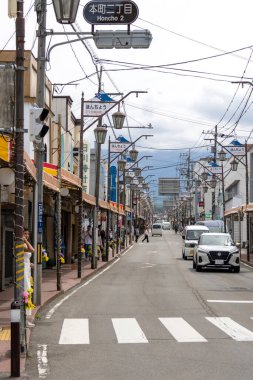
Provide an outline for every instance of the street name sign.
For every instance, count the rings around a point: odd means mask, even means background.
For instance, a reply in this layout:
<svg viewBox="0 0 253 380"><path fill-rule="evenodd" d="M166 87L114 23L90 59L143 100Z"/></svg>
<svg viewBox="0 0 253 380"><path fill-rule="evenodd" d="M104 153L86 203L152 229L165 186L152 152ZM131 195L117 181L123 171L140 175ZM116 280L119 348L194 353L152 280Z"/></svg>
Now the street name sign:
<svg viewBox="0 0 253 380"><path fill-rule="evenodd" d="M93 101L84 101L84 116L89 117L95 117L103 115L104 113L109 111L115 104L115 102L111 102Z"/></svg>
<svg viewBox="0 0 253 380"><path fill-rule="evenodd" d="M111 142L110 145L110 152L113 153L120 153L126 150L130 145L130 143Z"/></svg>
<svg viewBox="0 0 253 380"><path fill-rule="evenodd" d="M229 146L227 147L231 154L237 156L244 156L245 154L245 146L241 145L242 146Z"/></svg>
<svg viewBox="0 0 253 380"><path fill-rule="evenodd" d="M83 12L83 16L86 21L91 24L131 24L137 19L139 12L137 5L131 0L119 1L112 0L110 1L91 1L87 3L84 7Z"/></svg>

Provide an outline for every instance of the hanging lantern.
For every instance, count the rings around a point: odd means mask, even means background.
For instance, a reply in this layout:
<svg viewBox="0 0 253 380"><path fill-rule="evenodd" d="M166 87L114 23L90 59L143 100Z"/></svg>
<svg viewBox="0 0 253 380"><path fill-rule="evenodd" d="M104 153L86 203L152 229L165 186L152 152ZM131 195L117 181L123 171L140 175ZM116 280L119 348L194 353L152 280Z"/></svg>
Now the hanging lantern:
<svg viewBox="0 0 253 380"><path fill-rule="evenodd" d="M201 176L204 181L206 181L208 177L208 173L205 171L203 172L202 172Z"/></svg>
<svg viewBox="0 0 253 380"><path fill-rule="evenodd" d="M52 0L57 21L58 22L62 24L71 24L75 22L80 0Z"/></svg>
<svg viewBox="0 0 253 380"><path fill-rule="evenodd" d="M225 161L226 159L226 153L223 148L218 152L220 153L218 153L220 161Z"/></svg>
<svg viewBox="0 0 253 380"><path fill-rule="evenodd" d="M202 188L204 193L207 193L208 189L208 186L207 185L203 185Z"/></svg>
<svg viewBox="0 0 253 380"><path fill-rule="evenodd" d="M117 163L118 165L118 170L120 171L124 171L126 166L126 160L120 159L119 159Z"/></svg>
<svg viewBox="0 0 253 380"><path fill-rule="evenodd" d="M112 113L113 124L115 129L122 129L123 127L124 122L125 118L125 114L119 111L118 111L113 114Z"/></svg>
<svg viewBox="0 0 253 380"><path fill-rule="evenodd" d="M139 177L141 174L141 168L136 167L135 169L134 167L134 170L135 176Z"/></svg>
<svg viewBox="0 0 253 380"><path fill-rule="evenodd" d="M139 153L134 147L133 149L129 151L129 154L132 161L135 162L137 160L138 154Z"/></svg>
<svg viewBox="0 0 253 380"><path fill-rule="evenodd" d="M215 178L212 178L211 182L210 180L209 183L212 189L213 187L213 190L216 186L217 182Z"/></svg>
<svg viewBox="0 0 253 380"><path fill-rule="evenodd" d="M238 166L238 162L235 158L231 161L230 165L231 163L231 170L233 171L237 171Z"/></svg>
<svg viewBox="0 0 253 380"><path fill-rule="evenodd" d="M198 188L201 184L201 180L197 179L195 179L195 183Z"/></svg>
<svg viewBox="0 0 253 380"><path fill-rule="evenodd" d="M107 128L104 126L100 126L102 127L98 127L94 129L95 138L97 143L100 144L104 144L107 132Z"/></svg>
<svg viewBox="0 0 253 380"><path fill-rule="evenodd" d="M127 184L131 184L132 180L132 177L128 175L126 175L125 178L125 183Z"/></svg>

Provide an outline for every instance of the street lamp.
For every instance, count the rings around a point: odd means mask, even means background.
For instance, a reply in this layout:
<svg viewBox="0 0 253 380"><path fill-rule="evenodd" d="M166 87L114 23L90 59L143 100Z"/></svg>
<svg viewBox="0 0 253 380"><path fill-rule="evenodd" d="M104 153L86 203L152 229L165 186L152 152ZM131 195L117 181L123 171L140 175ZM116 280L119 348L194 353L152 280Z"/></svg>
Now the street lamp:
<svg viewBox="0 0 253 380"><path fill-rule="evenodd" d="M77 12L79 5L80 0L52 0L56 17L57 21L58 22L62 24L70 24L74 23L76 18Z"/></svg>
<svg viewBox="0 0 253 380"><path fill-rule="evenodd" d="M201 180L199 179L195 179L195 183L196 187L199 187L201 184Z"/></svg>
<svg viewBox="0 0 253 380"><path fill-rule="evenodd" d="M139 153L133 146L133 149L129 151L129 153L131 160L135 162L137 160L138 154Z"/></svg>
<svg viewBox="0 0 253 380"><path fill-rule="evenodd" d="M129 183L130 185L132 181L132 177L130 175L126 175L125 178L125 182L128 186Z"/></svg>
<svg viewBox="0 0 253 380"><path fill-rule="evenodd" d="M202 172L201 176L204 181L206 181L208 178L208 174L205 170L204 172Z"/></svg>
<svg viewBox="0 0 253 380"><path fill-rule="evenodd" d="M219 160L221 161L225 161L226 159L226 153L224 149L223 148L219 151L218 156L219 154Z"/></svg>
<svg viewBox="0 0 253 380"><path fill-rule="evenodd" d="M117 163L118 165L118 170L120 171L124 171L126 166L126 160L120 159L119 159Z"/></svg>
<svg viewBox="0 0 253 380"><path fill-rule="evenodd" d="M211 180L210 179L209 183L212 189L215 189L217 182L217 181L214 176L213 176Z"/></svg>
<svg viewBox="0 0 253 380"><path fill-rule="evenodd" d="M124 122L125 118L125 114L119 111L118 111L113 114L112 115L113 122L115 130L116 129L122 129L123 127Z"/></svg>
<svg viewBox="0 0 253 380"><path fill-rule="evenodd" d="M139 177L141 173L141 168L137 167L135 169L134 167L134 172L136 177Z"/></svg>
<svg viewBox="0 0 253 380"><path fill-rule="evenodd" d="M94 129L94 132L97 145L98 144L104 144L107 132L106 125L102 125L104 126L99 126Z"/></svg>
<svg viewBox="0 0 253 380"><path fill-rule="evenodd" d="M238 162L235 158L231 161L230 165L231 163L231 170L233 171L237 171L238 166Z"/></svg>

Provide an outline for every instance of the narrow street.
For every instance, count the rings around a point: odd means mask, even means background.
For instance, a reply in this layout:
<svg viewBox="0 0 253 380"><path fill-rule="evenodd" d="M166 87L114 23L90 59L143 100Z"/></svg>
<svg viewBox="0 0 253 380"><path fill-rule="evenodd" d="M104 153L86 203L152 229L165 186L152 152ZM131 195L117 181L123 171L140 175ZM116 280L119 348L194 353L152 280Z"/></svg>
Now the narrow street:
<svg viewBox="0 0 253 380"><path fill-rule="evenodd" d="M47 306L43 311L32 333L26 371L32 379L91 379L128 380L157 379L161 380L204 379L238 379L243 375L244 380L252 379L251 363L253 352L253 313L252 308L253 270L242 263L240 275L226 271L203 271L199 273L192 269L192 260L182 261L182 239L172 231L163 231L163 237L150 237L149 243L139 241L108 268Z"/></svg>

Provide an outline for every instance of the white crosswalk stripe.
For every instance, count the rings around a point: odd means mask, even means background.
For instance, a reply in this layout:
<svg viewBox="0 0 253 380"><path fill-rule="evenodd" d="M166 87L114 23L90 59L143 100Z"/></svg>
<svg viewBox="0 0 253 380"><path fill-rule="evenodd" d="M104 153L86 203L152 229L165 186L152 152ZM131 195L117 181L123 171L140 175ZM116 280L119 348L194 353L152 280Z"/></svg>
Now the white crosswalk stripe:
<svg viewBox="0 0 253 380"><path fill-rule="evenodd" d="M182 318L158 318L161 322L171 334L178 342L207 342L207 340L201 335L187 322Z"/></svg>
<svg viewBox="0 0 253 380"><path fill-rule="evenodd" d="M64 319L63 323L60 337L59 342L59 344L88 344L90 343L89 334L89 320L87 319Z"/></svg>
<svg viewBox="0 0 253 380"><path fill-rule="evenodd" d="M233 339L237 341L253 341L253 332L245 328L231 319L232 318L224 317L206 317L206 319L224 332L228 335Z"/></svg>
<svg viewBox="0 0 253 380"><path fill-rule="evenodd" d="M112 321L118 342L119 343L148 343L148 341L143 332L136 319L134 318L113 318Z"/></svg>
<svg viewBox="0 0 253 380"><path fill-rule="evenodd" d="M120 344L126 344L149 343L148 339L138 322L135 318L111 318L112 324L117 341ZM182 317L174 318L164 318L157 318L161 323L177 342L184 343L196 343L207 342L209 341L194 328ZM59 340L59 344L63 345L86 344L90 344L89 319L64 319ZM234 340L242 342L253 341L253 332L244 327L228 317L205 317L205 319L224 333ZM164 334L166 333L164 329Z"/></svg>

